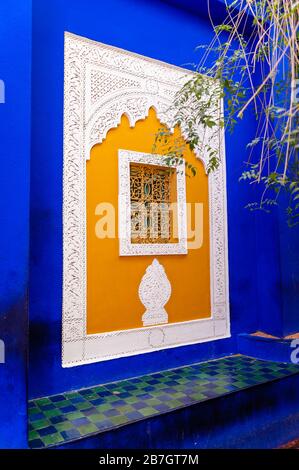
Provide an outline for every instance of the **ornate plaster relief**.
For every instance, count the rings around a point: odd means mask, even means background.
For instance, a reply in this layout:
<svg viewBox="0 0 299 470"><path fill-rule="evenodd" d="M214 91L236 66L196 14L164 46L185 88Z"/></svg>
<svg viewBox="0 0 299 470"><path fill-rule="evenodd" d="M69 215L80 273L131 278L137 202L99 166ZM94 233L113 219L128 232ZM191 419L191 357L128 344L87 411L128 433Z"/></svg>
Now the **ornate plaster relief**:
<svg viewBox="0 0 299 470"><path fill-rule="evenodd" d="M86 330L86 212L85 208L86 192L85 179L86 163L93 145L102 142L110 128L118 126L122 114L126 114L133 127L137 120L146 118L150 107L154 107L161 122L173 129L173 115L171 104L176 92L192 74L187 70L83 38L69 33L65 33L64 131L63 226L63 314L62 365L68 367L189 344L209 341L230 336L229 317L227 245L225 163L223 131L219 129L219 155L222 162L217 170L209 174L210 232L211 286L211 318L179 323L145 327L136 329L89 335ZM206 166L207 156L196 149L197 154Z"/></svg>

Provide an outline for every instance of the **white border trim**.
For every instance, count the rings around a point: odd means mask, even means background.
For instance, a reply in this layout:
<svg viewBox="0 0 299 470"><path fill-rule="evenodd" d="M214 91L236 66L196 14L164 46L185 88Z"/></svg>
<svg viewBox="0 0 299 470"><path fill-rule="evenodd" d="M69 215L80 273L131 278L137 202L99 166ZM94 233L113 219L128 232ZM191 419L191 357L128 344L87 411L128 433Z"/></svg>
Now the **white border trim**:
<svg viewBox="0 0 299 470"><path fill-rule="evenodd" d="M228 284L225 160L223 131L219 129L219 155L221 163L217 170L209 174L211 287L211 318L179 323L91 335L87 335L86 326L86 178L86 163L93 145L102 141L111 128L117 127L124 112L128 116L131 126L147 116L149 108L154 107L161 122L172 129L173 115L170 107L175 94L192 74L187 70L112 47L65 32L64 134L63 222L63 276L62 367L68 367L180 346L223 338L230 336ZM207 159L198 149L196 153L206 166Z"/></svg>
<svg viewBox="0 0 299 470"><path fill-rule="evenodd" d="M184 159L180 164L172 165L168 165L164 160L162 156L139 152L119 149L118 153L119 183L119 233L120 255L125 256L164 255L183 255L187 254L187 227L186 204L185 165ZM177 188L178 231L178 243L164 243L154 244L148 243L140 244L131 242L131 212L130 189L130 163L138 163L157 166L174 168L176 170Z"/></svg>

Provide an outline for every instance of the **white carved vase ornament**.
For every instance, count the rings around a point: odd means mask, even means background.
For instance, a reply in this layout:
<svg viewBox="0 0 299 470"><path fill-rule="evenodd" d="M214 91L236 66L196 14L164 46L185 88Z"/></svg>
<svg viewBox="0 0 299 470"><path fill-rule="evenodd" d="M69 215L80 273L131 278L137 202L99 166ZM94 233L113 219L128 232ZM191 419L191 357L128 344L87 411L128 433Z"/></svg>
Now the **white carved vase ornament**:
<svg viewBox="0 0 299 470"><path fill-rule="evenodd" d="M148 266L139 286L139 297L146 310L142 317L143 326L145 326L168 323L168 315L164 307L169 300L171 295L171 285L166 275L164 267L160 264L158 260L154 259L151 265Z"/></svg>

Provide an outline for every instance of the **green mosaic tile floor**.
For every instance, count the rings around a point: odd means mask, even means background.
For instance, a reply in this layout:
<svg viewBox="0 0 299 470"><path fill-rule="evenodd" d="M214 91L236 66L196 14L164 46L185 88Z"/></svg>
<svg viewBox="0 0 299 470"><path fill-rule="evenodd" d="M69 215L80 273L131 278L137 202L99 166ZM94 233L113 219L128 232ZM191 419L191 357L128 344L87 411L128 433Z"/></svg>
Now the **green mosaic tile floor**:
<svg viewBox="0 0 299 470"><path fill-rule="evenodd" d="M299 367L291 364L285 364L254 359L238 355L198 364L139 377L81 390L29 401L29 445L33 448L39 448L58 445L112 429L127 424L150 417L158 415L260 384L282 378L299 372Z"/></svg>

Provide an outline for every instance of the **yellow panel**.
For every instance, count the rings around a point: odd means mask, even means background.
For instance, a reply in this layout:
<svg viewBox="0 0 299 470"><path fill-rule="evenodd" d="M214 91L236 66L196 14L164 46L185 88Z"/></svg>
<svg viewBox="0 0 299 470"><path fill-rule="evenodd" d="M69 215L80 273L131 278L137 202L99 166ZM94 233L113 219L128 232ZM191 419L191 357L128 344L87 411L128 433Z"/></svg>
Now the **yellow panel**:
<svg viewBox="0 0 299 470"><path fill-rule="evenodd" d="M154 110L150 109L148 117L144 120L137 122L134 128L130 128L127 117L123 116L118 128L110 130L104 142L93 147L86 169L87 201L87 333L91 334L142 327L141 317L145 310L138 297L138 289L142 276L155 257L164 267L172 288L172 295L165 307L169 318L169 323L179 322L210 317L210 281L208 180L202 164L188 148L183 157L197 167L197 176L186 178L187 202L203 204L203 242L201 248L189 249L187 255L141 256L119 257L119 242L117 237L100 239L96 235L95 227L101 216L96 214L96 207L103 202L111 203L115 207L116 229L117 236L118 204L118 150L121 149L151 153L155 136L161 125ZM179 130L175 130L175 137L179 137ZM190 217L194 220L194 208Z"/></svg>

